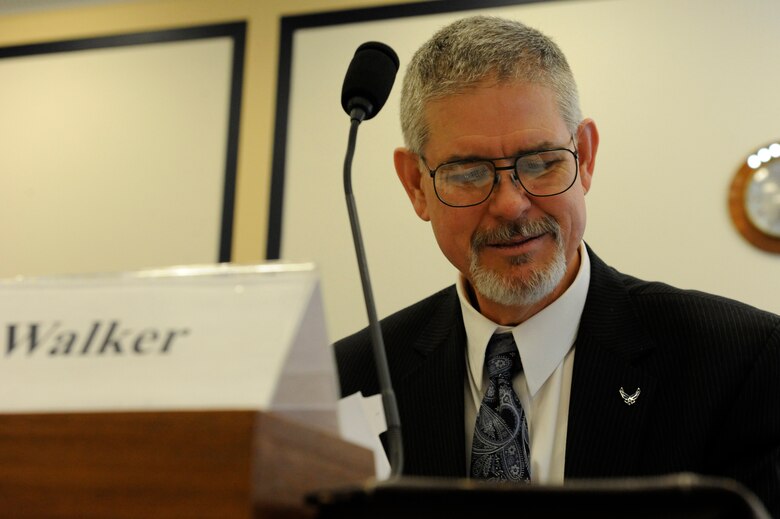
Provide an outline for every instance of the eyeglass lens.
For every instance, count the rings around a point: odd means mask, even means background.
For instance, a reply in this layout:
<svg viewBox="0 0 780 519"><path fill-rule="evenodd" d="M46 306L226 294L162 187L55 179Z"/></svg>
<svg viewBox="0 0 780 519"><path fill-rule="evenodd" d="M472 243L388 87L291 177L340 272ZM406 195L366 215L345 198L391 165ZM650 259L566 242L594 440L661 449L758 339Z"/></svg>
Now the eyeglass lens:
<svg viewBox="0 0 780 519"><path fill-rule="evenodd" d="M496 182L496 166L492 160L477 160L475 161L462 161L441 165L434 173L434 183L437 194L443 203L454 206L466 206L479 204L489 197ZM577 167L575 155L571 150L563 149L540 152L519 157L515 161L515 178L529 194L536 196L549 196L565 192L574 182Z"/></svg>

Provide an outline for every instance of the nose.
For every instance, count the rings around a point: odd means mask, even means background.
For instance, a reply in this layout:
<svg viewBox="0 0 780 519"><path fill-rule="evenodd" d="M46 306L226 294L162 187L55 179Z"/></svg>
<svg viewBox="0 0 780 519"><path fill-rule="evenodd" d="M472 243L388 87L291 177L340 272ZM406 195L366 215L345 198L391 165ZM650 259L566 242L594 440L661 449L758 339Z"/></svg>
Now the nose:
<svg viewBox="0 0 780 519"><path fill-rule="evenodd" d="M494 187L489 200L489 212L498 218L508 220L514 220L523 215L531 206L531 202L528 194L518 181L515 176L514 168L496 168L498 175L497 183Z"/></svg>

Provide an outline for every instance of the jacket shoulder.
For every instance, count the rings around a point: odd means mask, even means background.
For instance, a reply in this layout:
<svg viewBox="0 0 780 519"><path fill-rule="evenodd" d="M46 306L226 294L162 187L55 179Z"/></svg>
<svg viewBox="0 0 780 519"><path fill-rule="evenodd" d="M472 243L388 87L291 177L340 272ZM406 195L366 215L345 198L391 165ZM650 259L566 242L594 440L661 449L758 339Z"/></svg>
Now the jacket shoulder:
<svg viewBox="0 0 780 519"><path fill-rule="evenodd" d="M451 285L411 305L391 314L379 321L385 349L390 364L405 364L414 358L424 355L424 351L414 348L417 343L425 343L425 335L437 336L452 326L454 312L458 305L458 299L455 286ZM337 341L333 344L342 395L349 395L360 389L365 396L379 392L371 333L367 327Z"/></svg>
<svg viewBox="0 0 780 519"><path fill-rule="evenodd" d="M596 257L593 266L588 298L597 303L600 322L609 314L613 313L637 324L657 339L675 342L700 342L743 344L748 343L763 344L780 331L780 316L731 298L699 290L682 288L658 281L649 281L623 273L607 265Z"/></svg>
<svg viewBox="0 0 780 519"><path fill-rule="evenodd" d="M457 303L457 295L455 286L451 285L413 304L395 312L382 319L380 323L383 334L386 338L413 334L430 323L433 315L441 311L444 306L452 306L453 303ZM335 342L335 348L340 349L350 349L371 341L369 329L366 327Z"/></svg>

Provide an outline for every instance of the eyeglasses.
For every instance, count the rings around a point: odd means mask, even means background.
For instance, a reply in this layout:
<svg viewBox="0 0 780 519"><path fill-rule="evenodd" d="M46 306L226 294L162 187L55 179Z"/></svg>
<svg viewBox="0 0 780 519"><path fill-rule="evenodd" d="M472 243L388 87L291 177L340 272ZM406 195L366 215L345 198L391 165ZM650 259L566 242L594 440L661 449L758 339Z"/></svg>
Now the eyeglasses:
<svg viewBox="0 0 780 519"><path fill-rule="evenodd" d="M510 177L515 186L520 185L530 195L537 197L546 197L558 195L568 190L574 183L578 174L578 154L576 149L560 148L533 151L513 157L461 160L443 163L431 171L424 156L420 156L433 181L436 194L441 202L452 207L467 207L481 204L489 198L500 179L500 170L512 170ZM514 160L511 166L497 166L496 161ZM570 142L574 143L573 135Z"/></svg>

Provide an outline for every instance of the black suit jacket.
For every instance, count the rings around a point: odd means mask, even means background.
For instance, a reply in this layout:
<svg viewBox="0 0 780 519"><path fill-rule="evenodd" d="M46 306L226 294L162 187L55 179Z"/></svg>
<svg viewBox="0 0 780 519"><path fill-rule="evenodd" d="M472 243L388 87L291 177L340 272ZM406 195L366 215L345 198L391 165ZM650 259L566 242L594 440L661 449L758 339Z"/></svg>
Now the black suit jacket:
<svg viewBox="0 0 780 519"><path fill-rule="evenodd" d="M696 291L681 290L661 283L643 281L619 272L603 263L590 249L591 281L576 340L565 459L565 479L645 476L684 472L735 478L756 493L775 517L780 516L780 317L728 299ZM381 325L403 432L405 476L465 477L464 389L466 335L454 285L384 319ZM342 396L361 390L365 396L380 393L369 333L365 329L334 344ZM642 390L635 404L627 405L619 393L621 387L628 393Z"/></svg>

